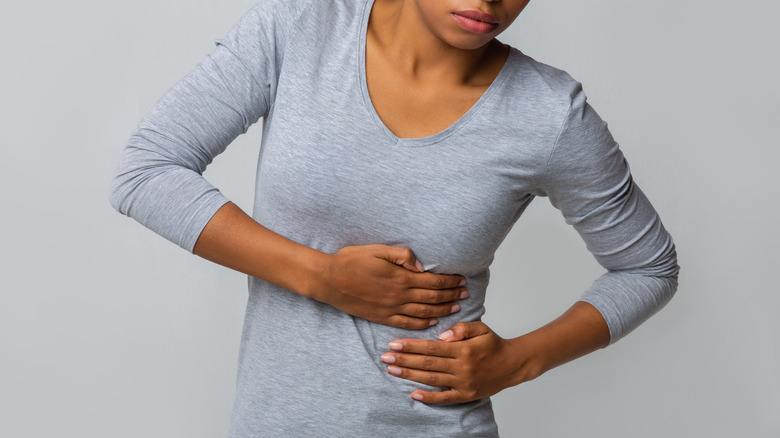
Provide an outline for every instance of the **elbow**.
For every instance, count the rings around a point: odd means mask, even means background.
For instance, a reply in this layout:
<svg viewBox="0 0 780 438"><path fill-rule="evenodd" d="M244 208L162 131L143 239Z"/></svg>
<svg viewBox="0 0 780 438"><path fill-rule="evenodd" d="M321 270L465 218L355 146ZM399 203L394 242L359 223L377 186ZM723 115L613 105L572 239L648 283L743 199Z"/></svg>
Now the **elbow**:
<svg viewBox="0 0 780 438"><path fill-rule="evenodd" d="M662 254L658 257L650 270L645 275L653 278L662 284L657 289L660 295L657 299L659 308L668 303L674 296L678 288L678 281L680 269L677 258L676 248L674 244L670 239L668 246Z"/></svg>
<svg viewBox="0 0 780 438"><path fill-rule="evenodd" d="M129 144L123 152L114 177L109 188L109 204L121 214L132 216L132 206L136 202L139 192L143 191L144 185L150 180L163 168L164 161L151 159L148 153Z"/></svg>
<svg viewBox="0 0 780 438"><path fill-rule="evenodd" d="M653 313L666 305L674 296L678 288L678 281L680 269L678 262L676 248L670 236L667 233L667 239L664 245L662 245L656 256L640 266L623 272L631 275L635 275L638 280L646 286L645 295L649 301L645 304L648 309L654 309L649 313ZM639 291L644 288L638 288Z"/></svg>
<svg viewBox="0 0 780 438"><path fill-rule="evenodd" d="M111 183L109 191L109 203L116 210L124 215L133 216L133 206L148 197L144 192L148 191L148 184L159 175L186 167L168 154L163 153L162 149L156 145L145 131L139 130L132 135L128 144L123 151L114 177Z"/></svg>
<svg viewBox="0 0 780 438"><path fill-rule="evenodd" d="M119 176L115 176L111 183L109 191L109 196L108 200L110 205L117 211L123 214L127 214L123 207L126 197Z"/></svg>
<svg viewBox="0 0 780 438"><path fill-rule="evenodd" d="M676 283L679 275L680 268L677 255L676 247L671 237L665 230L661 229L660 236L655 239L656 244L651 246L652 250L649 254L654 254L639 263L635 267L635 271L644 276L667 279Z"/></svg>
<svg viewBox="0 0 780 438"><path fill-rule="evenodd" d="M123 166L121 162L110 184L108 202L117 211L123 214L128 214L123 210L123 206L126 202L126 179L124 176L126 171Z"/></svg>
<svg viewBox="0 0 780 438"><path fill-rule="evenodd" d="M668 248L659 258L656 264L657 276L666 278L674 282L674 287L676 290L680 269L678 262L676 248L673 242L669 241Z"/></svg>
<svg viewBox="0 0 780 438"><path fill-rule="evenodd" d="M143 180L143 168L136 162L130 158L131 152L125 149L121 158L114 177L111 182L109 190L109 204L117 211L122 214L126 215L130 215L130 208L133 192L137 189L139 182Z"/></svg>

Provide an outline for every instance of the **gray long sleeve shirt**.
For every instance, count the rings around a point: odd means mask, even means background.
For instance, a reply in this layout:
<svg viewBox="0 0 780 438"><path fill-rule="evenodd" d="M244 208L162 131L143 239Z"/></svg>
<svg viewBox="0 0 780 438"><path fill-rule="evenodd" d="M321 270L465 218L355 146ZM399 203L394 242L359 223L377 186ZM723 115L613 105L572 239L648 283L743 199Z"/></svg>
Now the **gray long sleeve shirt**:
<svg viewBox="0 0 780 438"><path fill-rule="evenodd" d="M238 385L230 436L496 436L489 399L455 405L426 405L409 399L413 389L431 387L389 376L379 358L391 340L408 337L432 339L456 322L481 318L489 267L496 249L532 199L545 195L576 230L605 271L580 298L596 307L606 319L614 343L663 306L674 294L678 269L674 245L649 201L632 181L628 165L605 124L588 104L579 84L566 73L540 63L513 48L501 72L477 103L448 129L426 138L398 139L380 120L368 95L365 77L365 34L372 0L261 0L217 45L216 50L176 85L154 107L131 136L112 187L111 205L190 251L204 226L227 199L200 175L206 167L235 138L264 116L253 217L267 228L309 247L331 253L349 245L382 243L410 247L428 271L467 275L470 298L461 302L462 310L427 330L409 331L366 321L252 277L239 362Z"/></svg>

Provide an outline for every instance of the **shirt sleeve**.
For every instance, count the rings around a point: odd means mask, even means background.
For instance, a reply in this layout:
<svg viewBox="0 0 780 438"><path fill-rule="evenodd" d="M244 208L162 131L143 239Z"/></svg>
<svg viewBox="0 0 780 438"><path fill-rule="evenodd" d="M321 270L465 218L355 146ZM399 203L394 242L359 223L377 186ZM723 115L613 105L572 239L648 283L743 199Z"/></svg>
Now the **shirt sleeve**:
<svg viewBox="0 0 780 438"><path fill-rule="evenodd" d="M609 327L612 344L626 335L665 305L675 293L679 268L673 241L650 202L634 182L627 162L604 122L586 102L586 97L579 84L571 95L571 103L550 157L547 168L537 187L537 195L548 196L553 206L561 211L567 223L573 226L584 241L588 249L607 272L597 279L583 295L581 301L590 303L601 313Z"/></svg>
<svg viewBox="0 0 780 438"><path fill-rule="evenodd" d="M275 92L287 29L292 19L292 2L280 0L263 0L245 14L223 39L217 40L215 50L192 71L171 88L153 107L133 133L121 157L117 172L111 186L110 201L113 207L187 250L191 251L202 230L217 210L228 201L220 192L202 177L205 167L236 138L268 112Z"/></svg>

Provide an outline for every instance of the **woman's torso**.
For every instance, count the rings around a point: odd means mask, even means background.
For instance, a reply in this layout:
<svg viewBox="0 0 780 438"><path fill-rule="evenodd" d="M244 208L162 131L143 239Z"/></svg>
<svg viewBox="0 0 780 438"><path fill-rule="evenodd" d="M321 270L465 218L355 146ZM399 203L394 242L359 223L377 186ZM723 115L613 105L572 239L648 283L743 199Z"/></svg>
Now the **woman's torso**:
<svg viewBox="0 0 780 438"><path fill-rule="evenodd" d="M269 229L310 247L331 253L345 246L378 243L410 247L429 272L465 274L470 297L460 302L462 309L428 330L410 331L372 323L344 314L329 306L252 278L239 364L238 389L230 436L495 436L497 432L488 399L460 405L429 406L410 399L410 393L423 385L389 376L379 358L391 340L409 337L433 339L457 321L481 319L490 263L497 248L532 198L531 192L541 176L567 108L566 89L576 85L567 75L532 61L513 48L502 71L476 104L449 128L427 138L400 139L384 126L372 105L366 89L364 59L366 25L371 0L325 1L309 1L289 32L270 111L266 119L258 167L254 218Z"/></svg>

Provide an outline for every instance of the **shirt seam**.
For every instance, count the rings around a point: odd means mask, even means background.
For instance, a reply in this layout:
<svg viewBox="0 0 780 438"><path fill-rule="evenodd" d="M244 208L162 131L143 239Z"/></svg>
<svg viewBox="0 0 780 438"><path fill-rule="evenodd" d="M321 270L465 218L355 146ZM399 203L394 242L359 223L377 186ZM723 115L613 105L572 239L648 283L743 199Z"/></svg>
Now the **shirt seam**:
<svg viewBox="0 0 780 438"><path fill-rule="evenodd" d="M573 103L570 101L566 114L564 116L554 142L546 163L544 170L539 177L536 182L529 191L530 193L534 193L543 180L548 174L554 156L557 151L560 140L567 125L568 120L573 108Z"/></svg>

